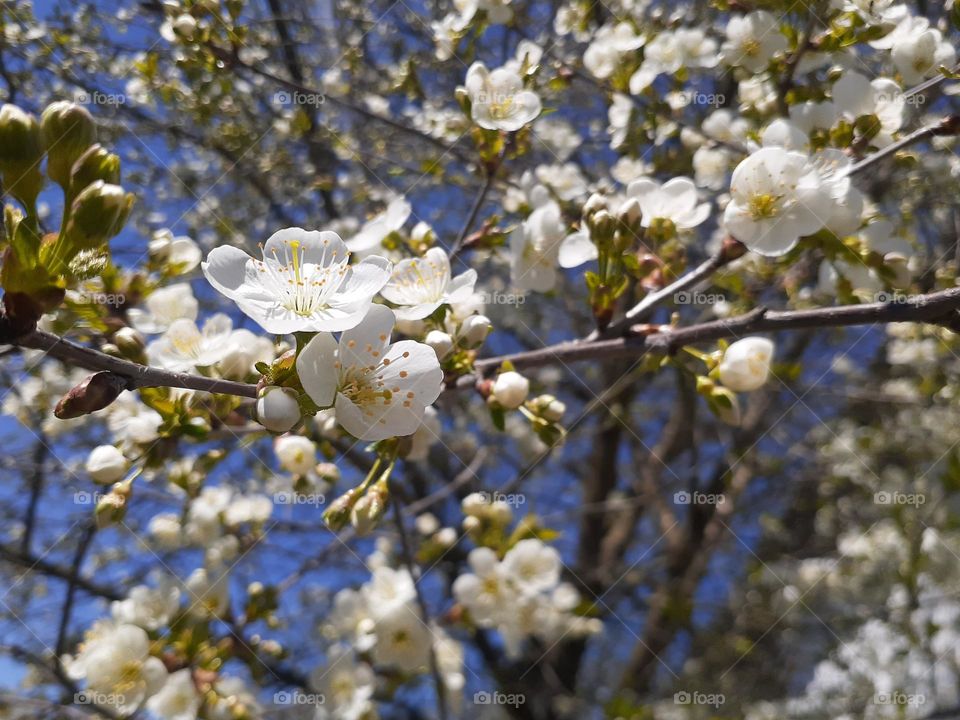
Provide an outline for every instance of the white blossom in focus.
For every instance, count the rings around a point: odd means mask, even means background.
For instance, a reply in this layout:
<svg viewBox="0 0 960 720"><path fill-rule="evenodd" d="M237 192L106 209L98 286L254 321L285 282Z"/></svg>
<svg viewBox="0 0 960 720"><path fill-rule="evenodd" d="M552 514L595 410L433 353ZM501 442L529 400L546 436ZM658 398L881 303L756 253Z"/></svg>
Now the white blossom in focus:
<svg viewBox="0 0 960 720"><path fill-rule="evenodd" d="M395 322L394 313L384 306L375 305L362 325L342 333L339 343L328 333L317 334L303 349L296 359L296 368L305 391L320 408L335 406L337 422L358 439L375 440L412 434L419 426L426 407L436 400L442 388L443 374L435 353L428 345L407 340L391 344L390 338Z"/></svg>
<svg viewBox="0 0 960 720"><path fill-rule="evenodd" d="M219 246L211 252L201 267L209 282L220 292L237 303L238 307L268 332L278 334L306 331L340 331L356 326L370 309L372 298L389 279L392 264L380 256L371 256L354 265L349 265L350 253L337 233L288 228L274 233L262 248L263 260L256 260L240 249L230 246Z"/></svg>

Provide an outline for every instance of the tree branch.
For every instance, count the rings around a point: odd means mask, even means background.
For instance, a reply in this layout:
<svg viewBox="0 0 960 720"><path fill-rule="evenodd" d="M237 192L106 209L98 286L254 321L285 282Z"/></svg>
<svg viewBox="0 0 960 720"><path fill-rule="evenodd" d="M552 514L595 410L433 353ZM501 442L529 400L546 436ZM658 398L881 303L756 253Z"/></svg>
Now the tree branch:
<svg viewBox="0 0 960 720"><path fill-rule="evenodd" d="M736 317L679 328L664 326L634 325L625 337L592 341L582 340L567 341L542 348L478 360L475 364L476 374L462 376L447 389L474 387L478 379L493 373L504 361L510 361L519 370L549 365L640 356L648 352L669 354L686 345L737 337L754 332L780 332L789 330L903 322L926 322L960 330L960 287L909 297L900 302L872 303L791 311L769 311L762 306ZM257 397L257 385L175 372L142 365L108 355L41 330L36 330L10 343L19 347L43 350L47 355L71 365L94 371L109 371L127 379L129 390L144 387L176 387L253 398Z"/></svg>

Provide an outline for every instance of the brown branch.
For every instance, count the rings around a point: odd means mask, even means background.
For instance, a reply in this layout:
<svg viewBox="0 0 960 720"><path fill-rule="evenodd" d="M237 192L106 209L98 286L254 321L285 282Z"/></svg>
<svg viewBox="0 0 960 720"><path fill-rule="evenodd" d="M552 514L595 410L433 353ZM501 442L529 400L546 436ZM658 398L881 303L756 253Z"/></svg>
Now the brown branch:
<svg viewBox="0 0 960 720"><path fill-rule="evenodd" d="M669 354L686 345L739 337L751 332L778 332L801 329L838 327L899 322L927 322L960 329L960 287L907 297L902 302L872 303L791 311L769 311L762 307L736 317L681 328L635 325L625 337L593 341L573 340L538 349L478 360L475 364L476 374L462 376L447 389L473 387L479 379L493 373L504 361L510 361L518 371L547 365L640 356L648 352ZM130 389L145 387L175 387L254 398L257 393L257 385L169 371L142 365L108 355L41 330L36 330L10 342L15 346L46 351L47 355L71 365L94 371L109 371L128 380Z"/></svg>
<svg viewBox="0 0 960 720"><path fill-rule="evenodd" d="M169 371L139 364L109 355L41 330L36 330L12 342L19 347L45 351L47 355L70 365L93 371L108 371L127 379L131 390L144 387L173 387L256 398L256 385Z"/></svg>

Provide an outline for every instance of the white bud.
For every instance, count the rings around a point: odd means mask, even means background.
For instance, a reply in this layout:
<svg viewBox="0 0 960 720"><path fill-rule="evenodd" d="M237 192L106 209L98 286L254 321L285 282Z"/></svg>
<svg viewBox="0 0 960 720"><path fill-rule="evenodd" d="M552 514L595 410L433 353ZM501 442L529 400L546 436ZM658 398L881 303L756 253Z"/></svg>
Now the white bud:
<svg viewBox="0 0 960 720"><path fill-rule="evenodd" d="M461 326L460 334L467 346L472 349L482 344L491 330L492 326L490 319L484 315L471 315L464 320Z"/></svg>
<svg viewBox="0 0 960 720"><path fill-rule="evenodd" d="M289 430L301 420L301 414L297 394L293 389L277 386L269 386L260 391L256 406L256 417L259 423L271 431L281 433Z"/></svg>
<svg viewBox="0 0 960 720"><path fill-rule="evenodd" d="M497 500L490 505L489 512L489 516L496 524L503 525L507 525L513 520L513 513L509 505L505 502L501 500Z"/></svg>
<svg viewBox="0 0 960 720"><path fill-rule="evenodd" d="M522 375L514 371L508 371L500 374L497 378L492 389L493 396L498 403L508 409L514 409L523 404L529 393L529 381Z"/></svg>
<svg viewBox="0 0 960 720"><path fill-rule="evenodd" d="M334 463L326 462L321 462L316 465L315 471L322 480L330 484L334 484L340 480L340 473L339 469Z"/></svg>
<svg viewBox="0 0 960 720"><path fill-rule="evenodd" d="M433 540L439 545L445 548L451 547L457 542L458 536L456 530L452 527L444 527L434 535Z"/></svg>
<svg viewBox="0 0 960 720"><path fill-rule="evenodd" d="M608 208L607 197L599 193L593 193L583 206L582 211L583 216L586 217L597 211Z"/></svg>
<svg viewBox="0 0 960 720"><path fill-rule="evenodd" d="M565 412L566 408L565 404L551 395L543 395L537 398L536 403L540 416L551 422L557 422L561 420Z"/></svg>
<svg viewBox="0 0 960 720"><path fill-rule="evenodd" d="M774 352L774 343L766 338L758 337L748 337L737 341L728 347L719 366L720 381L725 387L736 392L745 392L755 390L764 385L768 378L771 360Z"/></svg>
<svg viewBox="0 0 960 720"><path fill-rule="evenodd" d="M483 493L475 492L465 496L461 502L461 508L464 514L471 516L478 515L485 511L489 503L486 497Z"/></svg>
<svg viewBox="0 0 960 720"><path fill-rule="evenodd" d="M85 467L87 471L95 482L102 484L108 484L116 482L123 478L128 468L128 462L119 449L112 445L102 445L93 449L88 456Z"/></svg>
<svg viewBox="0 0 960 720"><path fill-rule="evenodd" d="M424 513L416 517L415 523L415 527L418 533L425 536L435 533L439 528L439 521L432 513Z"/></svg>
<svg viewBox="0 0 960 720"><path fill-rule="evenodd" d="M433 348L439 360L444 359L453 350L454 344L453 338L447 333L437 330L433 330L428 333L425 338L425 344Z"/></svg>
<svg viewBox="0 0 960 720"><path fill-rule="evenodd" d="M171 550L179 548L181 544L181 533L182 529L180 519L176 513L162 513L153 517L150 521L148 527L148 532L150 536L157 544L160 547L167 550Z"/></svg>
<svg viewBox="0 0 960 720"><path fill-rule="evenodd" d="M618 216L622 221L632 225L640 220L642 215L642 210L639 202L636 197L631 197L622 203L618 210Z"/></svg>

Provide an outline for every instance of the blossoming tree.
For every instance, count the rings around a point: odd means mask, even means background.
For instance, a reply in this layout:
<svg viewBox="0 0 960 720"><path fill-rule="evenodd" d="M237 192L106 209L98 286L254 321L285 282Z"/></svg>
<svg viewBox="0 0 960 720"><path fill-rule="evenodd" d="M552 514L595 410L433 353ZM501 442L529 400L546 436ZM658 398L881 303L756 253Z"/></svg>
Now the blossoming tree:
<svg viewBox="0 0 960 720"><path fill-rule="evenodd" d="M4 3L0 9L0 181L4 194L0 280L4 524L0 545L0 684L12 716L248 720L263 718L933 718L960 714L959 530L960 228L956 41L960 7L921 0L588 1L464 0L419 3L282 0L154 0L111 3Z"/></svg>

